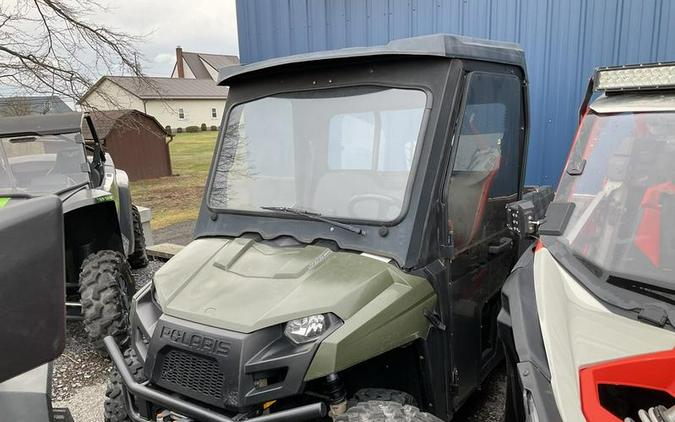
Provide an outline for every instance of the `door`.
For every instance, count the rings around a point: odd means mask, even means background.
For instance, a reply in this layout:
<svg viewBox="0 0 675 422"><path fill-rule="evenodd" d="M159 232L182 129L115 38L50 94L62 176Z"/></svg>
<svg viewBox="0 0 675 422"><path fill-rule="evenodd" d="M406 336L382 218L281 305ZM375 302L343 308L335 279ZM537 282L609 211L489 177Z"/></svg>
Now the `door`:
<svg viewBox="0 0 675 422"><path fill-rule="evenodd" d="M0 307L3 317L0 326L0 383L17 375L54 359L63 352L65 332L65 283L63 217L61 202L55 195L30 199L0 197L0 294Z"/></svg>
<svg viewBox="0 0 675 422"><path fill-rule="evenodd" d="M497 362L496 319L500 303L499 293L514 261L515 252L506 224L505 206L518 198L521 172L522 151L524 143L522 90L521 80L512 74L475 71L468 74L460 123L454 135L453 155L446 190L447 223L454 254L449 258L451 271L450 283L451 309L452 362L451 375L456 394L454 405L459 406L478 385Z"/></svg>

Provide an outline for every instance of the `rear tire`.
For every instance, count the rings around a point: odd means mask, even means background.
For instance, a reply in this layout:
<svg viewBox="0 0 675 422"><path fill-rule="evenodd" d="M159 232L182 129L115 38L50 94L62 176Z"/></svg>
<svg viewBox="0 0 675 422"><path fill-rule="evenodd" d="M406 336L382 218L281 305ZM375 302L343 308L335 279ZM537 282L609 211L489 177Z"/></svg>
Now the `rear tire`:
<svg viewBox="0 0 675 422"><path fill-rule="evenodd" d="M132 204L133 233L134 239L134 251L127 257L131 268L136 269L147 267L149 261L147 257L146 250L145 240L141 218L138 208Z"/></svg>
<svg viewBox="0 0 675 422"><path fill-rule="evenodd" d="M348 409L345 413L334 418L334 422L366 422L370 421L387 422L442 422L442 420L428 413L420 411L418 408L410 405L403 405L399 403L388 401L369 401L365 402L360 402Z"/></svg>
<svg viewBox="0 0 675 422"><path fill-rule="evenodd" d="M98 350L105 350L103 340L108 335L113 336L118 345L123 346L129 341L129 304L135 290L134 283L129 267L122 254L109 250L103 250L89 256L84 260L79 278L80 286L80 297L84 322L84 328L90 340Z"/></svg>
<svg viewBox="0 0 675 422"><path fill-rule="evenodd" d="M130 422L131 420L128 415L126 399L126 389L122 381L121 376L115 367L110 373L106 388L104 407L104 422ZM143 371L143 366L132 349L128 349L124 354L124 360L135 380L140 383L146 381Z"/></svg>

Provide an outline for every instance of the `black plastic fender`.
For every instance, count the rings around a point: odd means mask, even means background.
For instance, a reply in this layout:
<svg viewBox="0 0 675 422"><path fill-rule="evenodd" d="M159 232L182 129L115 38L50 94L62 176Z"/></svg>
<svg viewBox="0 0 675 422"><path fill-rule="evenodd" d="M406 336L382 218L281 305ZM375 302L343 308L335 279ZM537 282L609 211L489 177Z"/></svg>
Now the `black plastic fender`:
<svg viewBox="0 0 675 422"><path fill-rule="evenodd" d="M118 191L119 204L118 205L118 215L120 230L122 236L124 251L127 256L132 253L134 249L133 221L132 212L132 203L131 192L129 186L129 181L127 173L122 170L115 169L115 179Z"/></svg>
<svg viewBox="0 0 675 422"><path fill-rule="evenodd" d="M551 377L540 327L534 285L534 251L530 247L519 260L502 289L502 308L498 316L499 333L506 355L508 380L511 391L507 398L513 414L509 415L517 421L529 421L534 420L528 409L528 397L534 404L539 420L557 422L561 420L553 394L550 381Z"/></svg>

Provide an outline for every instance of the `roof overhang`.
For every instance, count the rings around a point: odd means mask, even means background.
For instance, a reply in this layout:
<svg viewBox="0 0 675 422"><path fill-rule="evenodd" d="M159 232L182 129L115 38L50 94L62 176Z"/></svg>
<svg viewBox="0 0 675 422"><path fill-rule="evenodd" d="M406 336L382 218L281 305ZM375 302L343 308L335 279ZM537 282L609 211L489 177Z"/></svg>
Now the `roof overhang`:
<svg viewBox="0 0 675 422"><path fill-rule="evenodd" d="M495 41L459 36L439 34L394 40L383 46L358 47L308 53L276 58L245 65L230 66L220 69L218 77L218 85L228 85L232 80L241 76L293 64L333 60L361 58L383 56L422 56L456 58L461 58L516 65L526 71L524 53L520 46L513 43Z"/></svg>
<svg viewBox="0 0 675 422"><path fill-rule="evenodd" d="M73 112L69 113L65 113L41 115L35 115L0 118L0 137L38 135L49 135L69 133L77 133L81 131L83 113L79 112Z"/></svg>
<svg viewBox="0 0 675 422"><path fill-rule="evenodd" d="M667 93L640 93L604 95L595 100L590 106L593 111L600 114L615 113L642 112L656 112L675 111L675 90Z"/></svg>

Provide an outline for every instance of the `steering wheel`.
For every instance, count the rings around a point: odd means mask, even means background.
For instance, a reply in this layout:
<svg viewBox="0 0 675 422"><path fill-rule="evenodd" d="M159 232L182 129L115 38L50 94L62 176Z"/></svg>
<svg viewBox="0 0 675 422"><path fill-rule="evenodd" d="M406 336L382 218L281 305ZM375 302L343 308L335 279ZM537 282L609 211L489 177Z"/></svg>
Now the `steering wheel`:
<svg viewBox="0 0 675 422"><path fill-rule="evenodd" d="M355 210L356 204L366 201L374 201L378 202L377 217L380 218L384 218L383 211L387 210L392 207L400 209L400 199L391 196L373 193L369 193L365 194L358 194L349 199L347 206L348 215L352 217L359 217Z"/></svg>

